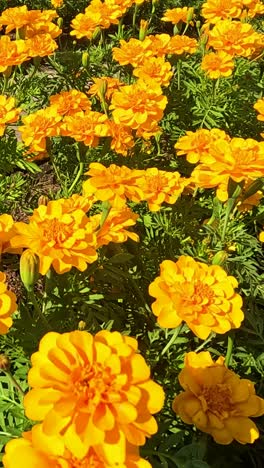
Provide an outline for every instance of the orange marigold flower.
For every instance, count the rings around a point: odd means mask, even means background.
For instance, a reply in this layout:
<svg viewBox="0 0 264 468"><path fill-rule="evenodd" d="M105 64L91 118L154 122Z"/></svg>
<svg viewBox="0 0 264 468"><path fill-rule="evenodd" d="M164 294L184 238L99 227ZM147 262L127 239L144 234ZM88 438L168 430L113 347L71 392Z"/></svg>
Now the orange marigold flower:
<svg viewBox="0 0 264 468"><path fill-rule="evenodd" d="M109 136L109 129L107 125L107 116L98 112L88 110L87 112L80 112L77 114L65 117L64 120L61 131L62 135L69 136L73 138L77 141L81 141L87 146L96 147L99 143L99 138L102 137Z"/></svg>
<svg viewBox="0 0 264 468"><path fill-rule="evenodd" d="M165 61L164 57L150 57L145 59L139 67L134 69L133 72L134 75L152 86L154 81L161 86L169 86L173 73L171 70L171 64Z"/></svg>
<svg viewBox="0 0 264 468"><path fill-rule="evenodd" d="M185 187L189 183L187 179L183 179L177 171L171 172L163 171L156 168L147 168L142 177L138 180L138 185L141 189L143 193L143 199L147 201L148 205L150 211L159 211L161 207L161 204L165 202L170 204L174 204L182 193Z"/></svg>
<svg viewBox="0 0 264 468"><path fill-rule="evenodd" d="M84 37L91 39L96 31L99 30L100 14L98 13L94 15L91 15L79 13L72 21L71 24L72 30L69 35L75 36L78 40Z"/></svg>
<svg viewBox="0 0 264 468"><path fill-rule="evenodd" d="M28 55L31 57L42 57L52 55L54 52L58 47L57 43L53 40L50 34L37 34L30 38L31 39L26 39L26 44L28 47Z"/></svg>
<svg viewBox="0 0 264 468"><path fill-rule="evenodd" d="M55 8L59 8L63 6L64 2L64 0L51 0L52 7L53 5Z"/></svg>
<svg viewBox="0 0 264 468"><path fill-rule="evenodd" d="M22 119L24 125L19 127L19 129L21 132L22 139L25 145L30 147L33 152L44 152L46 149L46 138L51 137L58 136L60 132L60 128L61 116L57 112L56 108L50 107L48 108L39 110L34 113L27 116Z"/></svg>
<svg viewBox="0 0 264 468"><path fill-rule="evenodd" d="M142 171L138 170L132 170L125 166L118 166L112 163L108 168L99 163L91 163L89 167L89 171L85 174L91 177L83 183L83 190L84 196L90 196L94 194L97 200L108 201L115 207L119 209L125 205L127 199L137 202L141 201L143 195L141 190L138 186L138 178L142 175Z"/></svg>
<svg viewBox="0 0 264 468"><path fill-rule="evenodd" d="M217 187L216 195L222 201L228 200L228 184L230 178L237 183L244 181L253 180L264 176L264 142L258 142L252 139L233 138L230 142L223 140L218 140L212 143L209 150L208 155L203 157L203 162L195 168L192 174L193 181L198 187L209 188Z"/></svg>
<svg viewBox="0 0 264 468"><path fill-rule="evenodd" d="M15 235L15 223L11 215L7 214L4 214L0 215L0 258L2 253L6 252L13 253L18 253L21 251L18 249L12 249L10 242L11 238Z"/></svg>
<svg viewBox="0 0 264 468"><path fill-rule="evenodd" d="M223 51L232 56L238 56L247 57L251 56L259 45L260 35L254 31L253 27L249 24L238 21L223 20L219 20L212 30L208 32L208 41L207 46L213 48L218 51L219 50Z"/></svg>
<svg viewBox="0 0 264 468"><path fill-rule="evenodd" d="M158 85L151 87L146 83L139 80L138 82L131 85L123 86L120 91L115 91L113 94L110 109L115 123L127 126L134 130L139 129L150 132L157 126L157 122L162 119L164 110L167 104L167 97L162 94L162 90Z"/></svg>
<svg viewBox="0 0 264 468"><path fill-rule="evenodd" d="M83 271L87 268L87 263L93 263L97 258L97 254L95 250L96 238L93 232L93 226L91 221L82 209L77 209L73 212L72 205L66 200L60 199L48 202L47 206L41 205L35 210L30 218L28 224L21 222L15 223L16 234L10 241L12 247L21 247L30 248L32 252L38 255L40 262L39 267L39 271L42 275L46 274L52 265L56 272L60 274L71 270L75 266L78 270Z"/></svg>
<svg viewBox="0 0 264 468"><path fill-rule="evenodd" d="M109 128L109 132L111 137L111 143L110 145L112 150L119 154L123 156L127 156L129 150L134 147L135 143L132 133L132 130L129 128L115 123L115 122L108 120L107 124Z"/></svg>
<svg viewBox="0 0 264 468"><path fill-rule="evenodd" d="M58 114L62 116L71 116L83 111L87 111L91 110L91 102L87 96L87 95L75 89L68 91L63 91L58 94L50 96L50 102L51 106L55 107Z"/></svg>
<svg viewBox="0 0 264 468"><path fill-rule="evenodd" d="M212 79L217 79L221 77L227 77L231 76L234 68L234 63L231 56L225 52L220 50L216 53L212 52L204 56L201 63L201 69L206 72L207 75Z"/></svg>
<svg viewBox="0 0 264 468"><path fill-rule="evenodd" d="M50 22L50 21L58 16L57 13L52 10L44 10L43 12L40 10L28 10L26 5L19 7L9 8L3 11L2 15L0 17L0 24L6 26L6 33L10 32L14 29L20 29L24 27L31 26L35 23L42 21Z"/></svg>
<svg viewBox="0 0 264 468"><path fill-rule="evenodd" d="M183 35L176 35L172 37L171 37L167 50L167 54L171 54L180 55L184 53L188 53L191 54L195 53L198 47L198 43L196 39L188 37L189 36Z"/></svg>
<svg viewBox="0 0 264 468"><path fill-rule="evenodd" d="M16 122L19 119L19 115L21 110L20 108L15 108L15 99L12 97L7 97L3 95L0 95L0 136L3 136L7 124Z"/></svg>
<svg viewBox="0 0 264 468"><path fill-rule="evenodd" d="M96 230L97 244L97 248L103 245L107 245L111 242L117 243L121 243L126 242L129 238L136 242L140 241L139 240L139 236L135 233L128 230L128 228L135 225L137 220L139 216L131 211L126 205L119 209L111 208L109 213L101 228L100 225L102 215L100 214L93 216L92 220L95 224Z"/></svg>
<svg viewBox="0 0 264 468"><path fill-rule="evenodd" d="M184 391L175 397L172 407L176 414L187 424L192 424L202 431L211 434L214 439L217 443L226 445L235 440L242 444L253 443L259 436L259 432L255 424L249 417L257 417L264 414L264 400L256 395L254 385L249 379L242 379L236 374L225 366L224 357L220 357L214 362L208 350L200 353L190 352L185 355L185 366L179 375L179 381Z"/></svg>
<svg viewBox="0 0 264 468"><path fill-rule="evenodd" d="M264 121L264 98L260 98L254 105L254 109L256 109L259 114L257 115L257 119L261 121Z"/></svg>
<svg viewBox="0 0 264 468"><path fill-rule="evenodd" d="M14 65L20 65L25 61L29 59L28 54L28 46L26 45L26 41L22 40L17 40L11 41L10 36L1 36L0 41L0 73L6 71L10 67Z"/></svg>
<svg viewBox="0 0 264 468"><path fill-rule="evenodd" d="M242 0L207 0L202 6L202 15L208 23L216 24L219 20L236 18L240 18L241 16L243 5Z"/></svg>
<svg viewBox="0 0 264 468"><path fill-rule="evenodd" d="M43 20L30 24L32 25L27 25L25 39L30 39L37 35L37 36L45 34L49 34L52 39L54 39L59 36L62 32L62 30L55 24L45 19L41 19Z"/></svg>
<svg viewBox="0 0 264 468"><path fill-rule="evenodd" d="M185 7L181 8L175 8L166 10L164 15L161 19L161 20L166 22L170 22L174 24L179 24L177 23L182 22L187 23L188 19L193 17L193 14L194 8L190 7Z"/></svg>
<svg viewBox="0 0 264 468"><path fill-rule="evenodd" d="M159 34L155 35L150 35L145 38L145 42L150 40L150 45L148 45L148 49L151 51L153 56L162 57L164 57L167 53L168 55L168 48L171 40L171 36L168 34Z"/></svg>
<svg viewBox="0 0 264 468"><path fill-rule="evenodd" d="M206 129L200 129L195 132L187 131L185 135L179 138L175 146L178 156L185 155L188 162L194 164L200 161L203 161L203 157L208 155L211 143L219 139L229 141L230 137L222 130L216 129L215 128L210 130Z"/></svg>
<svg viewBox="0 0 264 468"><path fill-rule="evenodd" d="M204 340L209 336L212 331L216 333L223 334L233 328L239 328L244 317L242 310L242 300L240 295L236 293L234 289L238 286L237 280L232 276L228 276L226 272L218 265L209 265L199 262L188 256L180 256L177 262L169 260L163 261L160 266L160 276L155 279L149 286L149 294L157 299L152 305L153 314L158 317L158 322L161 327L172 328L178 327L184 320L195 335Z"/></svg>
<svg viewBox="0 0 264 468"><path fill-rule="evenodd" d="M262 0L253 0L250 2L246 2L248 1L243 2L247 8L246 11L242 17L246 17L253 18L258 15L263 15L264 13L264 6L262 2Z"/></svg>
<svg viewBox="0 0 264 468"><path fill-rule="evenodd" d="M13 323L11 315L16 311L17 307L15 294L7 289L6 280L6 275L2 272L0 272L0 334L6 334L9 330Z"/></svg>
<svg viewBox="0 0 264 468"><path fill-rule="evenodd" d="M107 77L102 77L98 78L93 78L93 80L94 84L89 88L88 94L92 96L96 96L101 100L105 99L108 101L110 100L114 91L120 89L120 87L124 85L124 83L120 82L117 78Z"/></svg>
<svg viewBox="0 0 264 468"><path fill-rule="evenodd" d="M113 58L121 65L132 65L133 67L137 67L141 65L146 58L153 56L153 52L151 50L152 41L149 39L148 35L143 41L137 40L139 39L132 38L127 42L124 40L120 40L120 48L113 47L112 52Z"/></svg>
<svg viewBox="0 0 264 468"><path fill-rule="evenodd" d="M157 432L157 423L152 415L163 407L164 395L162 388L150 379L150 370L144 359L138 352L137 341L131 337L123 336L118 332L111 332L104 330L93 336L85 331L76 331L61 334L53 332L48 333L41 339L38 352L32 355L32 368L27 376L31 389L25 397L24 404L27 417L34 420L43 421L43 432L49 436L62 434L66 446L77 458L83 458L91 446L107 443L115 445L124 434L128 442L136 446L145 444L146 438Z"/></svg>
<svg viewBox="0 0 264 468"><path fill-rule="evenodd" d="M51 436L44 433L42 423L34 426L30 432L23 433L23 438L15 439L8 442L5 448L5 454L3 458L3 464L5 468L17 468L17 460L21 459L20 468L33 468L37 466L44 468L76 468L77 466L88 467L94 466L104 468L118 467L137 468L151 468L150 464L139 456L138 451L138 447L133 446L125 442L124 436L122 435L119 442L114 444L105 444L90 447L83 457L78 458L66 449L61 436Z"/></svg>

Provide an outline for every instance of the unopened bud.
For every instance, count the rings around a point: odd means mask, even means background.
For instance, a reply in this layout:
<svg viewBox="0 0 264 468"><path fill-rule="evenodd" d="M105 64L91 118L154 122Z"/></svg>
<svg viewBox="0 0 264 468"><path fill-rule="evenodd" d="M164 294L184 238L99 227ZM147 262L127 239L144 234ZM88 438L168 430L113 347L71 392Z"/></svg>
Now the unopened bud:
<svg viewBox="0 0 264 468"><path fill-rule="evenodd" d="M193 19L194 13L194 8L192 7L190 7L188 11L187 18L187 24L191 22L190 21Z"/></svg>
<svg viewBox="0 0 264 468"><path fill-rule="evenodd" d="M89 59L89 55L87 51L84 51L82 54L82 66L85 68L87 68Z"/></svg>
<svg viewBox="0 0 264 468"><path fill-rule="evenodd" d="M223 251L218 251L214 256L212 260L212 264L215 265L221 265L227 260L228 256L227 252Z"/></svg>
<svg viewBox="0 0 264 468"><path fill-rule="evenodd" d="M61 17L59 17L57 21L57 24L60 29L62 29L63 25L63 18Z"/></svg>
<svg viewBox="0 0 264 468"><path fill-rule="evenodd" d="M49 198L45 195L41 195L38 199L38 206L45 205L46 207L49 201Z"/></svg>
<svg viewBox="0 0 264 468"><path fill-rule="evenodd" d="M39 275L39 259L37 255L29 249L26 249L22 254L20 258L20 276L23 283L27 291L32 292Z"/></svg>
<svg viewBox="0 0 264 468"><path fill-rule="evenodd" d="M82 320L80 322L79 320L78 327L79 330L84 330L86 327L86 322Z"/></svg>
<svg viewBox="0 0 264 468"><path fill-rule="evenodd" d="M9 371L10 367L10 359L4 354L0 354L0 370L5 371Z"/></svg>
<svg viewBox="0 0 264 468"><path fill-rule="evenodd" d="M139 36L139 40L142 41L144 40L147 34L148 26L149 22L145 20L141 20L140 23Z"/></svg>

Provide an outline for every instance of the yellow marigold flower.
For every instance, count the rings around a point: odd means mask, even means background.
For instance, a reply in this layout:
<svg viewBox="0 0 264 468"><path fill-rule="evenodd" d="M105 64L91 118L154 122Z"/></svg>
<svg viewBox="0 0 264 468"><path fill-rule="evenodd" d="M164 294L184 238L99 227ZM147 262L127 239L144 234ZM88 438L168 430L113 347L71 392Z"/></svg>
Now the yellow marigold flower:
<svg viewBox="0 0 264 468"><path fill-rule="evenodd" d="M258 15L263 15L264 13L264 6L262 2L262 0L254 0L249 3L245 5L247 7L246 14L241 16L244 17L244 16L246 17L253 18Z"/></svg>
<svg viewBox="0 0 264 468"><path fill-rule="evenodd" d="M107 116L98 112L88 110L87 112L81 112L64 118L64 122L61 128L62 135L69 136L73 138L77 141L82 141L86 146L90 146L94 147L98 146L100 137L104 137L109 135L109 129L107 125Z"/></svg>
<svg viewBox="0 0 264 468"><path fill-rule="evenodd" d="M161 19L161 20L166 22L170 22L174 24L178 24L180 22L187 23L188 19L193 16L193 14L194 8L190 7L184 7L182 8L175 8L166 10L164 15Z"/></svg>
<svg viewBox="0 0 264 468"><path fill-rule="evenodd" d="M29 59L28 54L28 46L26 45L26 41L22 40L17 40L11 41L10 36L1 36L0 41L0 73L6 71L8 67L12 67L14 65L20 65L25 61Z"/></svg>
<svg viewBox="0 0 264 468"><path fill-rule="evenodd" d="M150 45L148 45L148 49L151 51L153 56L162 57L164 57L167 53L168 55L168 48L171 40L171 36L168 34L159 34L155 35L150 35L145 38L145 40L150 41Z"/></svg>
<svg viewBox="0 0 264 468"><path fill-rule="evenodd" d="M211 143L219 139L229 141L230 137L222 130L216 129L207 130L209 129L200 129L194 132L187 131L185 135L179 138L175 146L178 156L185 155L188 162L195 164L200 161L203 161L203 157L208 155Z"/></svg>
<svg viewBox="0 0 264 468"><path fill-rule="evenodd" d="M55 107L58 114L62 116L71 116L83 111L87 111L91 110L91 102L87 96L87 95L75 89L68 91L63 91L58 94L50 96L50 102L51 106Z"/></svg>
<svg viewBox="0 0 264 468"><path fill-rule="evenodd" d="M146 58L153 56L153 52L151 51L151 47L152 43L148 35L143 41L137 40L139 39L132 38L127 42L124 40L120 40L120 48L113 47L112 52L113 58L121 65L132 65L133 67L137 67L141 65Z"/></svg>
<svg viewBox="0 0 264 468"><path fill-rule="evenodd" d="M256 395L254 385L249 379L242 379L236 374L225 366L224 361L224 357L219 357L215 362L208 351L198 353L192 352L187 353L185 357L185 366L179 375L179 381L184 391L175 397L172 407L176 414L187 424L192 424L202 431L211 434L215 441L219 444L229 445L234 439L241 444L252 443L259 437L259 432L255 424L250 418L261 416L264 412L264 400Z"/></svg>
<svg viewBox="0 0 264 468"><path fill-rule="evenodd" d="M232 328L239 328L244 317L242 310L242 300L240 295L236 293L234 289L238 286L237 280L232 276L228 276L221 266L215 265L209 265L199 262L188 256L180 256L177 262L169 260L163 261L160 266L160 276L155 279L149 286L149 294L157 299L152 305L153 314L158 317L158 322L161 327L172 328L178 327L184 320L195 335L204 340L213 332L221 334L225 333Z"/></svg>
<svg viewBox="0 0 264 468"><path fill-rule="evenodd" d="M198 43L196 39L188 37L189 36L183 35L176 35L172 37L168 45L167 52L167 54L171 54L180 55L184 53L188 53L191 54L195 53L198 47Z"/></svg>
<svg viewBox="0 0 264 468"><path fill-rule="evenodd" d="M2 272L0 272L0 334L6 334L9 330L13 323L11 315L16 311L17 307L15 294L7 289L6 280L6 275Z"/></svg>
<svg viewBox="0 0 264 468"><path fill-rule="evenodd" d="M63 201L64 208L67 212L68 213L74 212L77 210L81 210L85 213L87 213L91 208L95 202L96 201L95 197L91 196L89 197L85 197L81 195L77 194L73 194L72 196L68 198Z"/></svg>
<svg viewBox="0 0 264 468"><path fill-rule="evenodd" d="M238 56L247 57L251 56L259 45L259 34L255 32L253 28L250 24L237 21L223 20L219 20L212 30L208 32L208 41L207 46L213 48L218 51L220 50L225 52L232 56Z"/></svg>
<svg viewBox="0 0 264 468"><path fill-rule="evenodd" d="M102 2L101 0L92 0L89 5L85 10L85 14L78 14L73 20L71 24L73 29L69 34L74 35L79 39L86 36L90 40L93 35L98 28L106 29L110 27L111 24L118 24L118 19L123 13L119 6L109 1Z"/></svg>
<svg viewBox="0 0 264 468"><path fill-rule="evenodd" d="M131 85L123 86L120 91L115 91L113 94L110 109L115 123L127 126L135 130L140 129L146 131L151 131L163 117L163 112L167 104L167 97L163 95L160 86L151 87L140 80L136 83Z"/></svg>
<svg viewBox="0 0 264 468"><path fill-rule="evenodd" d="M155 82L161 86L169 86L173 73L171 70L171 64L165 61L164 57L150 57L145 59L139 67L134 69L133 72L134 75L147 83L151 85Z"/></svg>
<svg viewBox="0 0 264 468"><path fill-rule="evenodd" d="M207 0L202 6L202 15L208 23L216 24L219 20L236 18L240 18L241 16L243 5L242 0Z"/></svg>
<svg viewBox="0 0 264 468"><path fill-rule="evenodd" d="M39 110L34 113L27 116L22 119L24 125L20 126L19 129L21 132L22 139L25 145L30 147L33 152L44 152L46 149L46 138L51 137L58 136L60 132L60 128L61 116L57 112L56 108L50 107L48 108Z"/></svg>
<svg viewBox="0 0 264 468"><path fill-rule="evenodd" d="M78 270L83 271L87 268L87 263L93 263L97 258L97 254L95 250L96 239L91 222L82 209L77 209L73 211L72 206L67 200L61 199L48 202L47 206L43 205L34 210L33 214L29 219L29 223L18 222L15 226L16 234L10 241L12 247L21 247L30 248L32 252L38 255L40 262L39 271L42 275L46 274L52 265L56 272L60 274L71 270L75 266Z"/></svg>
<svg viewBox="0 0 264 468"><path fill-rule="evenodd" d="M19 108L15 108L15 99L12 97L7 97L3 95L0 95L0 136L3 136L7 124L17 122L21 109Z"/></svg>
<svg viewBox="0 0 264 468"><path fill-rule="evenodd" d="M0 215L0 258L2 253L7 252L14 253L18 253L21 251L18 249L12 249L10 242L11 238L15 235L15 229L14 227L15 223L11 215L7 214L4 214Z"/></svg>
<svg viewBox="0 0 264 468"><path fill-rule="evenodd" d="M212 52L204 56L201 63L201 69L212 79L217 79L221 77L227 77L231 76L234 68L234 63L231 56L225 52L220 50L216 53Z"/></svg>
<svg viewBox="0 0 264 468"><path fill-rule="evenodd" d="M50 34L37 34L30 38L31 39L26 39L26 44L28 47L28 55L31 57L42 57L52 55L54 52L58 47L57 43L53 40Z"/></svg>
<svg viewBox="0 0 264 468"><path fill-rule="evenodd" d="M74 468L80 466L84 467L113 468L113 466L121 468L151 468L150 464L139 456L138 448L130 444L126 444L124 436L122 435L119 442L114 444L108 443L101 444L93 447L90 447L83 457L77 457L66 449L61 436L51 436L44 433L42 423L34 426L30 432L23 433L23 438L14 439L6 444L5 451L3 458L3 464L4 468L17 468L17 459L21 460L20 468L34 468L37 466L41 468Z"/></svg>
<svg viewBox="0 0 264 468"><path fill-rule="evenodd" d="M93 80L94 84L89 88L88 94L92 96L96 96L101 100L105 99L108 101L110 100L114 91L121 89L119 88L125 84L121 82L116 78L108 77L101 77L99 78L93 78Z"/></svg>
<svg viewBox="0 0 264 468"><path fill-rule="evenodd" d="M222 201L228 200L228 185L230 177L234 181L239 183L243 181L253 180L264 176L264 142L258 142L252 139L233 138L230 142L222 140L217 140L210 145L208 156L204 156L203 163L197 166L192 173L193 182L197 184L198 187L209 188L217 187L216 195Z"/></svg>
<svg viewBox="0 0 264 468"><path fill-rule="evenodd" d="M189 183L187 179L183 179L177 171L171 172L163 171L156 168L147 168L142 177L138 180L138 185L141 189L143 193L143 199L147 201L148 205L150 211L159 211L161 207L162 203L167 202L165 203L174 204L182 193L185 187Z"/></svg>
<svg viewBox="0 0 264 468"><path fill-rule="evenodd" d="M44 20L37 22L34 23L28 26L27 26L25 39L30 39L37 35L49 34L52 39L54 39L58 37L62 32L62 30L55 24L44 19Z"/></svg>
<svg viewBox="0 0 264 468"><path fill-rule="evenodd" d="M135 143L132 133L132 130L129 128L115 123L115 122L108 120L107 124L109 128L109 132L111 137L111 143L110 145L112 150L119 154L123 156L127 156L128 151L134 147Z"/></svg>
<svg viewBox="0 0 264 468"><path fill-rule="evenodd" d="M104 443L116 444L124 434L128 442L136 446L145 444L146 438L157 432L157 423L152 415L163 407L164 395L162 388L150 379L150 370L144 359L138 352L137 341L131 337L123 336L118 332L111 332L104 330L93 336L85 331L76 331L62 334L51 332L45 335L40 342L39 349L32 357L32 368L27 376L31 389L25 397L24 404L27 417L34 420L43 421L43 432L50 437L62 434L66 446L77 458L82 458L90 447Z"/></svg>
<svg viewBox="0 0 264 468"><path fill-rule="evenodd" d="M44 10L43 12L40 10L28 10L26 5L19 7L9 8L3 11L2 15L0 17L0 24L6 26L6 34L10 32L14 29L20 29L24 27L31 26L35 23L42 21L50 22L50 21L58 16L57 13L52 10Z"/></svg>
<svg viewBox="0 0 264 468"><path fill-rule="evenodd" d="M256 109L259 114L257 115L257 119L261 121L264 121L264 98L260 98L254 105L254 109Z"/></svg>
<svg viewBox="0 0 264 468"><path fill-rule="evenodd" d="M89 39L91 39L92 38L95 31L99 29L100 15L99 13L92 15L84 14L80 13L72 20L71 24L72 30L69 35L76 36L77 40L78 39L85 37Z"/></svg>
<svg viewBox="0 0 264 468"><path fill-rule="evenodd" d="M135 233L128 230L128 228L135 225L137 220L139 216L131 211L127 206L123 206L123 207L119 209L111 208L111 209L106 219L101 228L99 228L101 219L101 214L96 215L92 217L92 221L93 221L96 228L97 246L107 245L111 242L117 243L121 243L126 242L129 238L136 242L140 241L139 240L139 236Z"/></svg>
<svg viewBox="0 0 264 468"><path fill-rule="evenodd" d="M118 166L112 163L108 168L99 163L91 163L89 167L89 171L85 174L91 177L83 183L83 192L84 196L96 195L97 200L108 201L115 207L119 209L125 205L127 199L137 202L142 201L142 192L138 185L138 178L142 175L142 171L138 170L132 170L125 166Z"/></svg>

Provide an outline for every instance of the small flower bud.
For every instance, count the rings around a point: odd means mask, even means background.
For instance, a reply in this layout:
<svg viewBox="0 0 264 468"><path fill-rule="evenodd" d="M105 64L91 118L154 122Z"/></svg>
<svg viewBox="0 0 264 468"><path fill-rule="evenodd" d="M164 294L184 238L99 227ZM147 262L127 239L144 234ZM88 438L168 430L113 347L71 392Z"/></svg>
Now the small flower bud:
<svg viewBox="0 0 264 468"><path fill-rule="evenodd" d="M48 197L45 195L41 195L38 199L38 206L45 205L46 207L49 201Z"/></svg>
<svg viewBox="0 0 264 468"><path fill-rule="evenodd" d="M10 359L4 354L0 354L0 370L5 371L9 371L10 367Z"/></svg>
<svg viewBox="0 0 264 468"><path fill-rule="evenodd" d="M227 252L223 251L218 251L214 256L212 260L212 265L221 265L227 260L228 256Z"/></svg>
<svg viewBox="0 0 264 468"><path fill-rule="evenodd" d="M187 15L187 24L189 24L193 18L194 14L194 8L192 7L190 7Z"/></svg>
<svg viewBox="0 0 264 468"><path fill-rule="evenodd" d="M27 291L32 292L39 275L39 259L37 255L29 249L26 249L22 254L20 258L20 276L23 283Z"/></svg>
<svg viewBox="0 0 264 468"><path fill-rule="evenodd" d="M61 17L59 17L57 21L57 24L60 29L62 29L63 25L63 18Z"/></svg>
<svg viewBox="0 0 264 468"><path fill-rule="evenodd" d="M149 22L145 20L141 20L140 23L139 36L139 40L142 41L144 40L147 34L148 26Z"/></svg>
<svg viewBox="0 0 264 468"><path fill-rule="evenodd" d="M86 322L82 320L80 322L79 320L78 326L78 330L84 330L86 327Z"/></svg>
<svg viewBox="0 0 264 468"><path fill-rule="evenodd" d="M82 66L85 68L87 68L89 59L89 55L87 51L84 51L82 54Z"/></svg>

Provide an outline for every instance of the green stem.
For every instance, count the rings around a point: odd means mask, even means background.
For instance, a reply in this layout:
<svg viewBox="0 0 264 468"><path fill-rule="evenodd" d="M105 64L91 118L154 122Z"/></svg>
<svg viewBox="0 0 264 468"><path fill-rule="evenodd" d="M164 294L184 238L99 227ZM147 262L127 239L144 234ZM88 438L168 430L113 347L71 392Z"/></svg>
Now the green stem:
<svg viewBox="0 0 264 468"><path fill-rule="evenodd" d="M181 62L179 59L177 62L177 89L180 90L180 86L181 72Z"/></svg>
<svg viewBox="0 0 264 468"><path fill-rule="evenodd" d="M225 359L225 363L226 367L229 367L230 361L232 356L232 352L234 343L234 334L232 331L228 336L228 342L226 355Z"/></svg>
<svg viewBox="0 0 264 468"><path fill-rule="evenodd" d="M79 168L77 173L68 191L68 194L71 195L73 191L73 190L79 181L82 176L84 167L84 162L81 161L80 148L78 143L76 146L76 156L79 164Z"/></svg>
<svg viewBox="0 0 264 468"><path fill-rule="evenodd" d="M24 398L25 393L18 382L17 381L13 376L10 371L5 371L6 374L9 378L13 385L19 392Z"/></svg>
<svg viewBox="0 0 264 468"><path fill-rule="evenodd" d="M41 309L36 299L35 295L33 291L27 293L34 307L34 309L39 319L40 319L48 332L49 330L50 332L51 328L47 320L43 314Z"/></svg>
<svg viewBox="0 0 264 468"><path fill-rule="evenodd" d="M161 356L163 356L168 350L175 342L179 335L182 329L182 324L175 328L175 329L173 334L172 335L171 339L169 341L166 345L161 352Z"/></svg>
<svg viewBox="0 0 264 468"><path fill-rule="evenodd" d="M136 18L138 10L138 6L136 3L134 7L133 18L132 22L133 30L133 34L135 34L135 32Z"/></svg>
<svg viewBox="0 0 264 468"><path fill-rule="evenodd" d="M225 239L226 231L230 215L237 201L237 198L241 192L242 189L240 185L238 185L235 190L232 196L227 202L225 218L224 220L224 224L221 236L221 242L223 243Z"/></svg>

